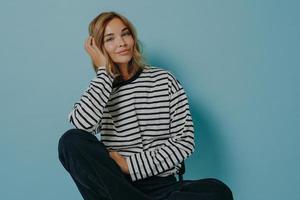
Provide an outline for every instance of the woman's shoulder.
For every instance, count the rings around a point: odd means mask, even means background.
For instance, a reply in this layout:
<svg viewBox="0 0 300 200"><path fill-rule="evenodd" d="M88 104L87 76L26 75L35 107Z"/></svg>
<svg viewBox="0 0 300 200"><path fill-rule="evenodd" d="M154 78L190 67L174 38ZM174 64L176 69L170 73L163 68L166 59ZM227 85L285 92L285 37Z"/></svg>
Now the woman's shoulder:
<svg viewBox="0 0 300 200"><path fill-rule="evenodd" d="M167 78L169 86L175 89L175 90L179 90L182 87L180 82L179 81L171 71L158 66L149 65L145 65L144 68L144 72L146 73L153 74L153 76L150 76L154 78L155 76L157 79L158 75L161 79L162 77Z"/></svg>
<svg viewBox="0 0 300 200"><path fill-rule="evenodd" d="M156 73L165 74L167 76L171 76L171 78L175 78L176 79L172 72L168 71L170 70L165 69L162 67L150 65L145 65L144 67L144 71L147 73L154 73L158 74Z"/></svg>

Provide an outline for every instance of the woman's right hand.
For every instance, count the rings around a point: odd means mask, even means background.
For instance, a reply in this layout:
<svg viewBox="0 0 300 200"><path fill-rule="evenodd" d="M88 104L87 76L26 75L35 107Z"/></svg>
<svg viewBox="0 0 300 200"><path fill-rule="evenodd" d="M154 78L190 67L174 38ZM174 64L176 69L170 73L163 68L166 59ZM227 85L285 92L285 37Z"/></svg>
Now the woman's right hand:
<svg viewBox="0 0 300 200"><path fill-rule="evenodd" d="M98 47L96 46L94 37L90 36L89 36L86 40L84 45L85 49L90 56L94 65L98 67L101 66L105 66L106 64L106 59L105 57Z"/></svg>

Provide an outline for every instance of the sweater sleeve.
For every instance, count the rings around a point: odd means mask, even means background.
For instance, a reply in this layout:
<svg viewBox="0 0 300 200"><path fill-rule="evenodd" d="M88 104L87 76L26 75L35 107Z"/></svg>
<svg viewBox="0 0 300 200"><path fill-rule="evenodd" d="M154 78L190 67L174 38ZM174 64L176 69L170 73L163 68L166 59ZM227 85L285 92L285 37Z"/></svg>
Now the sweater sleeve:
<svg viewBox="0 0 300 200"><path fill-rule="evenodd" d="M96 77L91 81L88 87L83 94L78 102L75 103L72 110L68 115L68 121L73 124L76 128L84 130L88 132L94 132L99 124L101 120L103 115L103 111L109 99L110 94L112 90L112 86L113 78L106 72L105 65L98 68Z"/></svg>
<svg viewBox="0 0 300 200"><path fill-rule="evenodd" d="M192 119L189 107L187 96L183 88L177 79L171 75L171 78L169 82L170 104L170 138L161 146L154 150L145 151L134 154L126 158L129 170L130 178L134 181L156 175L168 170L172 169L188 157L193 153L195 148L194 139L194 128Z"/></svg>

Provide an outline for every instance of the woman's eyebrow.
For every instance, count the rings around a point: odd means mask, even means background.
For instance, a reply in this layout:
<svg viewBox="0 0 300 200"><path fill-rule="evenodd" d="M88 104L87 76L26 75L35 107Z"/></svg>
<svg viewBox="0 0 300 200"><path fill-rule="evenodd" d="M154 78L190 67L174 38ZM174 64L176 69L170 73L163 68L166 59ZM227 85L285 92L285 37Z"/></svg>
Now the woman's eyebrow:
<svg viewBox="0 0 300 200"><path fill-rule="evenodd" d="M109 33L109 34L104 35L104 38L108 36L113 35L113 33Z"/></svg>
<svg viewBox="0 0 300 200"><path fill-rule="evenodd" d="M125 32L123 31L128 30L130 29L128 27L124 27L121 32ZM104 37L114 35L113 33L109 33L105 35L104 36Z"/></svg>
<svg viewBox="0 0 300 200"><path fill-rule="evenodd" d="M130 30L128 29L130 28L126 27L122 29L122 32L126 30Z"/></svg>

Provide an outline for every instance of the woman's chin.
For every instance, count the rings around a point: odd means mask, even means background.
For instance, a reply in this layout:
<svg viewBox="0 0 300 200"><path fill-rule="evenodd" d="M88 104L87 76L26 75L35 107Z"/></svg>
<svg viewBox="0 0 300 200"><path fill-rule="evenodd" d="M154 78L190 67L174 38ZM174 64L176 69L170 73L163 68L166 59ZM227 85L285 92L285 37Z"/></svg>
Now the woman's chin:
<svg viewBox="0 0 300 200"><path fill-rule="evenodd" d="M124 59L119 59L115 61L114 62L119 65L121 66L125 64L128 64L131 59L131 57Z"/></svg>

